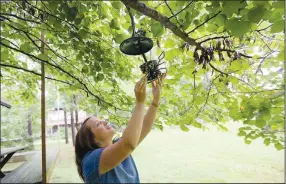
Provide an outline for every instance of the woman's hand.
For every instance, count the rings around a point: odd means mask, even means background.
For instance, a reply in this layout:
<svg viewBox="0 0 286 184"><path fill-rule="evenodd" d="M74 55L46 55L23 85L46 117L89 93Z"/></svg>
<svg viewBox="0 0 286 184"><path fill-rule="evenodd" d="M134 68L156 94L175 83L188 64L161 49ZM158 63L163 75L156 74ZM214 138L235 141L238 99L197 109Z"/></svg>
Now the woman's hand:
<svg viewBox="0 0 286 184"><path fill-rule="evenodd" d="M137 82L135 86L134 93L135 91L136 102L139 103L144 103L146 98L146 88L147 80L147 76L143 76L140 80L140 81Z"/></svg>
<svg viewBox="0 0 286 184"><path fill-rule="evenodd" d="M152 87L153 99L153 103L157 104L158 106L160 99L160 97L162 89L162 85L163 81L166 76L166 73L164 74L156 80L152 82Z"/></svg>

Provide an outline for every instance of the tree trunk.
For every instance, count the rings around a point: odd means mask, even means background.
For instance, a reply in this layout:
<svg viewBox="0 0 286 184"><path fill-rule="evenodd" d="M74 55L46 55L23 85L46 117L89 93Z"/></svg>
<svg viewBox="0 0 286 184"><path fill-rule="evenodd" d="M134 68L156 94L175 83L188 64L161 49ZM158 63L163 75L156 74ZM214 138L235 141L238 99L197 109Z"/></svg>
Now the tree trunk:
<svg viewBox="0 0 286 184"><path fill-rule="evenodd" d="M74 120L73 111L72 108L70 112L71 114L71 127L72 135L73 147L75 144L75 139L74 126Z"/></svg>
<svg viewBox="0 0 286 184"><path fill-rule="evenodd" d="M67 118L67 113L65 108L64 110L64 114L65 128L65 134L66 144L68 144L69 143L68 138L68 131Z"/></svg>
<svg viewBox="0 0 286 184"><path fill-rule="evenodd" d="M29 149L33 150L34 148L34 144L32 134L32 121L31 114L28 114L27 126L27 130L28 136L27 141L29 145Z"/></svg>
<svg viewBox="0 0 286 184"><path fill-rule="evenodd" d="M75 121L77 132L79 129L80 125L77 123L79 123L78 120L78 110L77 97L78 96L74 95L74 99L75 109Z"/></svg>
<svg viewBox="0 0 286 184"><path fill-rule="evenodd" d="M28 135L31 136L32 136L32 123L31 114L28 114L28 118L27 125Z"/></svg>

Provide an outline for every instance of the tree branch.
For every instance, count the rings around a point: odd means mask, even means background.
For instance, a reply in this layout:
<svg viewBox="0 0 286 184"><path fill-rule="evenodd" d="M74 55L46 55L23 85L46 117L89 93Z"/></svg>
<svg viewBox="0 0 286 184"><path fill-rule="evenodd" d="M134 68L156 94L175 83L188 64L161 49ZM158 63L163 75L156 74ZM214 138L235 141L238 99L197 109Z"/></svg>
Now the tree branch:
<svg viewBox="0 0 286 184"><path fill-rule="evenodd" d="M212 62L207 63L211 66L211 68L220 73L225 75L229 75L230 74L235 72L227 73L223 72L214 67L211 63Z"/></svg>
<svg viewBox="0 0 286 184"><path fill-rule="evenodd" d="M3 16L0 14L1 21L4 21L5 19L9 21L10 21L12 20L8 18Z"/></svg>
<svg viewBox="0 0 286 184"><path fill-rule="evenodd" d="M68 64L73 67L81 73L81 72L77 67L73 65L67 60L70 60L66 57L62 56L52 49L47 43L43 43L44 45L48 47L51 52L56 56L63 60ZM11 27L18 31L24 32L27 36L30 35L34 37L39 41L41 41L40 38L39 38L33 34L29 32L16 28L13 26ZM92 84L88 78L88 77L85 76L84 79L87 79L89 83L93 88L95 90L99 93L101 94L101 92ZM51 57L48 58L52 61L58 66L57 62L52 59ZM11 42L8 40L11 44L13 42ZM8 26L11 26L9 23Z"/></svg>
<svg viewBox="0 0 286 184"><path fill-rule="evenodd" d="M41 24L41 22L36 21L28 19L25 19L13 14L3 13L1 13L2 17L5 17L3 15L15 17L16 18L24 21L31 22L38 24Z"/></svg>
<svg viewBox="0 0 286 184"><path fill-rule="evenodd" d="M23 30L17 28L9 24L8 25L8 26L18 31L20 31L24 33L27 37L38 49L39 50L41 50L40 46L37 45L34 40L30 37L29 33Z"/></svg>
<svg viewBox="0 0 286 184"><path fill-rule="evenodd" d="M20 48L20 47L9 40L5 38L0 37L2 38L0 39L3 39L7 41L14 46L18 48ZM3 41L1 40L0 40L1 42Z"/></svg>
<svg viewBox="0 0 286 184"><path fill-rule="evenodd" d="M54 50L46 43L43 43L48 49L49 50L56 56L63 60L70 65L79 71L81 71L78 68L73 65L67 60L70 60L66 57L59 54ZM9 26L16 30L24 33L34 44L34 46L35 44L40 51L40 48L29 35L30 35L37 39L37 41L41 41L42 40L35 35L31 33L21 29L19 29L9 24L7 25ZM56 65L58 65L54 60L50 58Z"/></svg>
<svg viewBox="0 0 286 184"><path fill-rule="evenodd" d="M198 43L201 44L210 40L219 39L223 38L223 39L231 37L232 36L218 36L216 37L208 38Z"/></svg>
<svg viewBox="0 0 286 184"><path fill-rule="evenodd" d="M164 4L162 1L161 3L154 7L154 9L156 9L163 4Z"/></svg>
<svg viewBox="0 0 286 184"><path fill-rule="evenodd" d="M263 38L262 40L262 38L258 36L260 40L264 41L263 42L267 47L270 51L273 51L264 40ZM256 34L257 34L257 33L256 32Z"/></svg>
<svg viewBox="0 0 286 184"><path fill-rule="evenodd" d="M31 4L27 1L25 2L28 4L39 11L47 14L50 16L54 17L62 21L63 22L67 23L69 25L74 28L78 30L78 28L73 24L63 19L61 19L61 18L50 13L39 8L38 7Z"/></svg>
<svg viewBox="0 0 286 184"><path fill-rule="evenodd" d="M275 39L275 34L272 35L272 37L264 35L259 31L257 31L259 34L265 38L266 38L272 41L274 40L279 41L285 41L281 39Z"/></svg>
<svg viewBox="0 0 286 184"><path fill-rule="evenodd" d="M255 73L256 75L261 69L262 65L267 57L274 53L274 51L271 52L262 58L261 62L259 64L257 69Z"/></svg>
<svg viewBox="0 0 286 184"><path fill-rule="evenodd" d="M209 88L206 99L204 103L200 108L196 114L195 116L198 117L199 117L199 116L202 111L202 109L203 111L209 99L210 93L212 86L212 85L216 79L220 76L220 74L216 76L212 81Z"/></svg>
<svg viewBox="0 0 286 184"><path fill-rule="evenodd" d="M179 14L190 6L194 1L195 0L193 0L181 10L175 14L174 14L170 17L167 19L172 19L172 18L177 16Z"/></svg>
<svg viewBox="0 0 286 184"><path fill-rule="evenodd" d="M254 94L267 92L272 91L280 91L284 89L269 89L271 90L257 91L234 91L228 92L218 91L218 93L245 93Z"/></svg>
<svg viewBox="0 0 286 184"><path fill-rule="evenodd" d="M253 58L253 56L251 56L238 52L237 53L241 56L242 56L246 58ZM232 53L237 51L226 49L220 49L220 51L225 51L232 52ZM266 56L261 56L263 57L256 58L258 59L262 59ZM271 53L277 52L279 51L274 51Z"/></svg>
<svg viewBox="0 0 286 184"><path fill-rule="evenodd" d="M98 96L91 92L88 87L87 87L85 83L84 83L78 78L69 73L59 66L53 64L47 61L33 55L25 52L16 48L10 47L12 46L7 45L2 42L0 42L0 44L15 51L16 51L28 56L43 62L51 66L52 66L57 69L66 74L70 77L76 80L77 81L84 87L83 90L90 94L98 100L98 102L103 102L117 109L121 110L126 111L126 110L119 108L110 103L107 102L103 100Z"/></svg>
<svg viewBox="0 0 286 184"><path fill-rule="evenodd" d="M270 24L270 25L264 28L256 30L255 31L259 32L267 29L271 27L273 24Z"/></svg>
<svg viewBox="0 0 286 184"><path fill-rule="evenodd" d="M205 24L206 23L210 20L214 18L223 11L220 11L218 12L214 15L205 21L201 24L196 27L192 30L187 33L188 34L192 33L194 31Z"/></svg>
<svg viewBox="0 0 286 184"><path fill-rule="evenodd" d="M131 13L130 7L128 7L125 3L124 5L126 6L128 13L129 14L132 27L132 36L136 35L135 34L135 24L134 19Z"/></svg>
<svg viewBox="0 0 286 184"><path fill-rule="evenodd" d="M143 3L136 0L132 1L126 0L121 0L123 3L130 7L147 16L161 23L167 28L171 30L175 35L183 39L183 40L191 45L195 46L199 49L203 49L202 48L194 39L189 37L187 34L182 31L173 23L165 16L161 14L155 10L147 6Z"/></svg>
<svg viewBox="0 0 286 184"><path fill-rule="evenodd" d="M20 70L31 73L38 76L41 76L41 74L34 71L30 70L20 67L12 65L1 63L0 62L0 66L12 68ZM49 77L44 77L47 79L63 83L73 86L71 85L74 85L68 82L64 81Z"/></svg>
<svg viewBox="0 0 286 184"><path fill-rule="evenodd" d="M75 25L59 17L52 14L37 7L33 5L28 2L27 2L29 5L41 12L45 14L45 13L50 16L54 17L59 20L66 23L70 26L70 28L72 27L76 29L77 30L79 30L79 28ZM114 48L114 46L113 46L100 37L96 37L99 39L107 43L110 47L114 49L118 52L119 52L118 49ZM84 26L82 27L87 30L89 34L96 36L98 36L91 32L90 32L88 27ZM47 31L58 32L66 32L64 31L59 31L52 29L51 31L50 29ZM18 5L17 1L13 0L11 1L13 1L20 7L22 6ZM52 28L51 26L44 22L42 23L46 24L48 27Z"/></svg>
<svg viewBox="0 0 286 184"><path fill-rule="evenodd" d="M178 24L179 24L181 28L183 27L179 22L177 18L177 17L174 16L174 14L171 8L168 4L166 0L164 0L165 3L168 8L173 16L175 17Z"/></svg>

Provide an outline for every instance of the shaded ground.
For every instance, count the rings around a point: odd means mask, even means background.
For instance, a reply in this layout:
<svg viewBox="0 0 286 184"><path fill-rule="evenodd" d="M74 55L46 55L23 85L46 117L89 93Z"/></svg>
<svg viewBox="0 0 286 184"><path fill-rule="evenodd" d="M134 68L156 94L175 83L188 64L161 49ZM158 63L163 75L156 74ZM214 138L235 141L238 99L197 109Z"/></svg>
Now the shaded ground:
<svg viewBox="0 0 286 184"><path fill-rule="evenodd" d="M274 148L264 146L261 141L254 142L250 145L246 145L243 140L238 137L232 129L230 132L219 132L215 130L209 132L205 132L197 129L191 128L190 132L183 132L177 128L169 128L161 132L157 130L152 131L136 150L133 154L140 176L142 184L144 182L200 182L263 182L280 183L284 182L284 151L278 151ZM74 149L71 143L67 145L62 140L60 145L61 151L54 170L52 174L50 183L71 183L82 182L77 173L76 166L74 162Z"/></svg>

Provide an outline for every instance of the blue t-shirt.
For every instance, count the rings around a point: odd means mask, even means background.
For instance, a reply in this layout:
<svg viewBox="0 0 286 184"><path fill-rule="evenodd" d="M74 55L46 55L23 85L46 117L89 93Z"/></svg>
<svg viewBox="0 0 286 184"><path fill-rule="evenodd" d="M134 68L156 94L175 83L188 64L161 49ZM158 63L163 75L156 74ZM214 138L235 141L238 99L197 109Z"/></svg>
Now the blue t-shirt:
<svg viewBox="0 0 286 184"><path fill-rule="evenodd" d="M88 152L84 157L82 163L83 174L84 174L86 184L87 183L140 183L138 172L134 161L131 155L127 157L127 158L114 168L111 170L101 175L100 176L99 169L99 161L104 148L99 148Z"/></svg>

